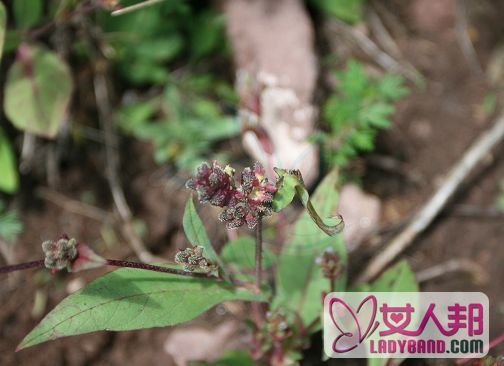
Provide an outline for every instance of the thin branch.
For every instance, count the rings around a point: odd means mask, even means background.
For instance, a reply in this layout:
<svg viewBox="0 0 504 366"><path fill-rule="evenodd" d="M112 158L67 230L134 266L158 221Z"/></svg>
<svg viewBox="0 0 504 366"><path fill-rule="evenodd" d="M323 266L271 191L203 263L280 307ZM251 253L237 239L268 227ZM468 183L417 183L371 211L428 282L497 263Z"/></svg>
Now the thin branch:
<svg viewBox="0 0 504 366"><path fill-rule="evenodd" d="M174 274L184 276L199 278L206 278L221 281L222 279L218 277L204 273L193 272L189 272L179 269L164 267L148 264L121 260L107 259L106 261L106 265L117 267L139 269L157 272ZM45 268L45 264L43 259L24 263L0 267L0 273L7 273L36 268Z"/></svg>
<svg viewBox="0 0 504 366"><path fill-rule="evenodd" d="M504 211L496 207L481 207L473 205L459 204L461 205L455 205L451 211L447 213L449 215L467 218L471 218L492 219L500 220L504 219Z"/></svg>
<svg viewBox="0 0 504 366"><path fill-rule="evenodd" d="M23 138L19 168L20 172L25 174L31 171L35 154L36 146L36 136L33 134L25 132L23 134Z"/></svg>
<svg viewBox="0 0 504 366"><path fill-rule="evenodd" d="M59 206L66 211L86 217L98 221L103 222L108 219L109 215L106 211L94 206L89 205L84 203L70 198L62 194L45 187L41 187L36 190L37 196L58 206Z"/></svg>
<svg viewBox="0 0 504 366"><path fill-rule="evenodd" d="M35 260L37 261L32 261L30 262L12 265L11 265L0 267L0 273L6 273L23 270L37 268L43 268L44 266L44 260Z"/></svg>
<svg viewBox="0 0 504 366"><path fill-rule="evenodd" d="M127 268L132 268L145 270L165 273L169 273L184 276L199 278L206 278L221 281L222 279L218 277L204 273L194 272L190 272L179 269L164 267L143 263L133 262L121 260L107 259L107 265L111 266Z"/></svg>
<svg viewBox="0 0 504 366"><path fill-rule="evenodd" d="M100 65L96 65L98 69L95 73L94 80L94 86L96 102L100 123L104 131L105 137L106 167L106 175L116 208L121 218L123 235L130 245L138 257L142 262L152 262L154 258L153 254L149 252L139 235L135 231L132 224L132 214L125 197L124 192L118 179L119 165L119 156L114 146L118 146L113 124L113 116L106 79L104 72L100 69Z"/></svg>
<svg viewBox="0 0 504 366"><path fill-rule="evenodd" d="M411 65L404 65L379 48L374 42L361 31L343 22L333 18L329 23L329 29L335 33L339 33L348 37L354 41L361 49L364 52L383 68L391 72L401 74L416 84L423 84L423 75Z"/></svg>
<svg viewBox="0 0 504 366"><path fill-rule="evenodd" d="M370 8L368 12L368 18L369 24L376 38L383 48L390 54L398 58L402 58L402 53L397 44L392 37L383 23L380 17L377 12Z"/></svg>
<svg viewBox="0 0 504 366"><path fill-rule="evenodd" d="M463 258L452 259L425 269L417 273L416 276L418 282L426 282L442 276L448 273L461 271L470 273L473 277L475 281L482 284L487 282L489 278L488 273L477 263L471 260Z"/></svg>
<svg viewBox="0 0 504 366"><path fill-rule="evenodd" d="M372 279L376 276L403 251L415 240L418 235L426 229L439 214L449 200L454 194L460 185L469 174L487 155L497 145L504 139L504 113L496 120L491 128L485 131L463 156L451 170L444 182L428 201L417 213L405 229L401 232L375 257L371 261L359 277L356 282L366 282Z"/></svg>
<svg viewBox="0 0 504 366"><path fill-rule="evenodd" d="M154 5L161 2L166 1L164 0L149 0L136 4L120 9L116 10L112 12L112 16L117 16L125 14Z"/></svg>
<svg viewBox="0 0 504 366"><path fill-rule="evenodd" d="M456 22L455 27L457 40L461 48L462 52L467 60L469 64L475 73L482 75L485 74L479 61L473 44L470 38L468 31L467 12L464 0L460 0L456 2Z"/></svg>
<svg viewBox="0 0 504 366"><path fill-rule="evenodd" d="M95 5L94 2L83 2L78 8L72 11L68 14L66 14L65 18L69 23L74 17L79 16L83 17L96 10L100 8L100 6L97 1ZM55 27L58 21L61 21L61 19L56 19L56 18L39 27L32 30L28 33L28 38L31 40L35 40L43 36L48 32L54 27Z"/></svg>

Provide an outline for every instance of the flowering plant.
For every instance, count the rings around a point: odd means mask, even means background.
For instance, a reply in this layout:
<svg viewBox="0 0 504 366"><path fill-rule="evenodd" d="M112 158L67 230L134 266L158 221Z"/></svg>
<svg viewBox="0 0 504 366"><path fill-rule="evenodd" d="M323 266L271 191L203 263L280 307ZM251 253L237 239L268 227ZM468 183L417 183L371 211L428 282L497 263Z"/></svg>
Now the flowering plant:
<svg viewBox="0 0 504 366"><path fill-rule="evenodd" d="M342 217L332 214L337 203L338 172L332 171L320 184L312 198L308 194L299 171L276 169L277 176L276 183L266 177L264 169L259 163L243 169L238 183L233 168L220 166L217 162L202 163L195 176L187 180L186 187L195 192L199 202L221 208L219 218L229 230L244 227L255 231L255 240L245 235L226 243L219 254L215 249L195 208L192 195L187 202L183 218L183 227L190 246L177 252L172 263L158 265L102 258L87 245L65 235L55 241L48 240L42 243L45 259L0 268L0 274L23 269L45 267L54 272L65 270L72 272L103 266L123 267L95 280L82 289L70 295L51 311L20 343L18 350L61 337L101 330L119 331L173 325L193 319L215 305L230 300L250 301L253 317L250 330L252 339L249 355L250 359L275 365L291 364L301 357L302 350L307 347L311 336L319 330L323 295L330 291L343 291L346 287L346 254L342 237L336 234L343 229ZM290 233L277 254L273 254L271 239L263 243L263 221L286 208L297 195L306 209L289 228ZM402 262L393 271L393 280L387 280L387 286L400 290L410 268ZM236 250L237 245L242 247L240 252Z"/></svg>

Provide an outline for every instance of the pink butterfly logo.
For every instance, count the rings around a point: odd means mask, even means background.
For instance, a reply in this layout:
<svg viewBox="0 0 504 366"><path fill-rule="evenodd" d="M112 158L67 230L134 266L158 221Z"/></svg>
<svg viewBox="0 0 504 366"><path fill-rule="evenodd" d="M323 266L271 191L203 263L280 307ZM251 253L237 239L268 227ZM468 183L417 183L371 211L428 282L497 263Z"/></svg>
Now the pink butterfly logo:
<svg viewBox="0 0 504 366"><path fill-rule="evenodd" d="M367 338L373 334L379 325L379 321L375 321L377 309L377 300L374 295L370 295L362 300L355 311L349 306L347 302L339 298L332 298L329 303L329 314L334 325L342 333L337 336L332 345L333 352L342 353L348 352L354 349Z"/></svg>

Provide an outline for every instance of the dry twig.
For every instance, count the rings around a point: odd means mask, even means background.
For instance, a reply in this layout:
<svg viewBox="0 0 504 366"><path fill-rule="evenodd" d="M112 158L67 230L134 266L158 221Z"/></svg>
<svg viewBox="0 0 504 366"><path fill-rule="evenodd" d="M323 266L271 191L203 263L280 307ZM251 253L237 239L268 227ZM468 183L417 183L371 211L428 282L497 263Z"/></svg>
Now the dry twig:
<svg viewBox="0 0 504 366"><path fill-rule="evenodd" d="M112 12L112 16L117 16L129 13L146 7L154 5L161 2L166 0L146 0L146 1L119 9Z"/></svg>
<svg viewBox="0 0 504 366"><path fill-rule="evenodd" d="M462 205L457 205L447 214L454 216L468 218L491 219L501 220L504 219L504 211L496 207L477 207L479 206L460 204Z"/></svg>
<svg viewBox="0 0 504 366"><path fill-rule="evenodd" d="M455 27L457 40L460 46L465 58L468 60L469 64L475 73L482 75L484 75L484 72L479 61L473 44L468 33L467 11L464 0L456 1L456 23Z"/></svg>
<svg viewBox="0 0 504 366"><path fill-rule="evenodd" d="M103 222L108 220L109 214L105 211L97 207L89 205L79 201L70 198L62 194L48 188L41 187L36 190L36 195L41 198L47 201L51 202L60 207L66 211L86 217L98 221Z"/></svg>
<svg viewBox="0 0 504 366"><path fill-rule="evenodd" d="M504 112L497 119L491 128L483 133L479 138L466 152L460 161L452 168L444 182L421 209L416 214L406 228L395 237L369 264L357 280L357 282L367 282L377 275L405 249L414 241L416 237L428 227L444 207L462 182L469 174L487 155L493 148L503 140L504 136Z"/></svg>
<svg viewBox="0 0 504 366"><path fill-rule="evenodd" d="M392 37L383 23L379 15L371 8L368 12L368 21L373 33L378 41L385 50L390 54L397 58L402 58L402 53L397 44Z"/></svg>
<svg viewBox="0 0 504 366"><path fill-rule="evenodd" d="M329 23L329 29L335 33L339 33L351 39L370 57L374 59L376 63L386 70L395 73L401 74L416 84L423 84L423 78L419 71L415 69L412 65L405 65L398 61L382 50L368 37L361 31L343 22L336 19L332 19Z"/></svg>
<svg viewBox="0 0 504 366"><path fill-rule="evenodd" d="M489 277L488 273L477 263L471 260L463 258L452 259L425 269L417 273L416 276L418 282L425 282L442 276L448 273L461 271L470 273L478 284L483 284L488 281Z"/></svg>
<svg viewBox="0 0 504 366"><path fill-rule="evenodd" d="M140 237L133 228L132 219L132 214L125 197L124 192L120 184L118 176L119 166L119 156L114 147L118 145L115 133L114 134L113 118L108 89L105 75L98 64L98 69L95 74L94 79L94 84L96 104L98 109L99 121L104 131L105 139L106 165L106 175L113 198L114 203L121 219L122 223L121 227L123 235L130 245L138 257L142 262L152 262L154 257L146 247Z"/></svg>

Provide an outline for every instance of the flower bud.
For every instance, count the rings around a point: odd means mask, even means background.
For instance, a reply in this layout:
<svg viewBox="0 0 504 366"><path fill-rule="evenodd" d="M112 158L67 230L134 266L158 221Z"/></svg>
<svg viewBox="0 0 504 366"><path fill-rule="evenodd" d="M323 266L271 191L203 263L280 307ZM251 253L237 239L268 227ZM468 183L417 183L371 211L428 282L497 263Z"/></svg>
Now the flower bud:
<svg viewBox="0 0 504 366"><path fill-rule="evenodd" d="M276 186L266 178L264 168L259 163L255 163L253 168L248 167L243 170L241 177L241 185L219 217L221 221L226 222L228 229L239 227L246 223L249 228L253 229L257 224L260 218L273 214L272 205L273 196L276 191Z"/></svg>
<svg viewBox="0 0 504 366"><path fill-rule="evenodd" d="M42 248L44 252L45 256L44 265L48 268L53 270L53 272L61 270L65 268L70 268L72 263L77 256L77 242L74 238L70 239L67 237L63 237L56 241L50 241L50 240L42 242Z"/></svg>
<svg viewBox="0 0 504 366"><path fill-rule="evenodd" d="M280 310L276 310L269 313L266 317L266 330L269 337L275 341L282 341L292 335L292 330L290 326L284 313Z"/></svg>
<svg viewBox="0 0 504 366"><path fill-rule="evenodd" d="M204 257L203 254L204 248L201 246L197 246L195 247L187 248L178 252L175 256L175 262L184 266L184 270L188 272L192 272L198 269L205 273L209 273L217 269L217 267Z"/></svg>
<svg viewBox="0 0 504 366"><path fill-rule="evenodd" d="M332 247L328 247L321 256L315 259L315 263L320 266L325 277L331 280L335 280L338 276L339 277L343 270L343 266L340 260L339 256Z"/></svg>
<svg viewBox="0 0 504 366"><path fill-rule="evenodd" d="M200 203L207 203L220 207L226 206L232 197L234 190L234 182L233 178L234 170L228 166L224 169L218 165L214 160L210 166L206 163L201 164L198 168L196 177L189 179L186 184L186 187L197 192Z"/></svg>
<svg viewBox="0 0 504 366"><path fill-rule="evenodd" d="M42 243L42 248L45 255L44 263L47 268L51 269L53 273L57 272L65 268L70 272L76 272L81 270L99 267L106 264L106 260L98 255L89 247L85 244L81 243L77 243L76 239L63 235L61 238L56 241L47 240Z"/></svg>

